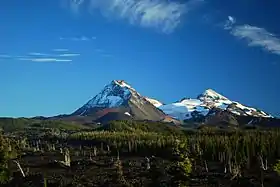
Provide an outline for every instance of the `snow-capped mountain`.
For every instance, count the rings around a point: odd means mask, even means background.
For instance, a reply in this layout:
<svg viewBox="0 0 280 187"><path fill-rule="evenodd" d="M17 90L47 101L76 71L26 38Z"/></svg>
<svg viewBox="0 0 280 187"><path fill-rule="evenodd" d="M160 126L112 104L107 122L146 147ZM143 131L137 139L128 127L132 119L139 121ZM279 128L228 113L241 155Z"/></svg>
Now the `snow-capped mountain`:
<svg viewBox="0 0 280 187"><path fill-rule="evenodd" d="M215 115L214 109L218 109L232 113L239 116L243 116L262 117L268 118L272 117L272 116L260 110L251 107L245 106L237 102L232 101L211 89L207 89L204 93L199 95L196 99L185 98L180 101L173 103L159 106L155 105L160 109L166 114L176 119L181 120L185 120L192 119L198 117L204 117L208 115Z"/></svg>
<svg viewBox="0 0 280 187"><path fill-rule="evenodd" d="M143 96L123 80L114 80L103 88L100 92L85 104L73 113L66 117L84 118L95 120L102 119L101 121L111 120L115 118L126 119L147 120L175 122L176 120L176 123L186 121L206 122L213 123L221 118L224 120L234 122L233 118L236 118L242 124L246 124L254 118L254 122L257 118L272 119L272 116L260 110L240 104L242 103L233 101L211 89L207 89L204 93L200 94L197 98L185 98L170 104L164 104L156 99Z"/></svg>
<svg viewBox="0 0 280 187"><path fill-rule="evenodd" d="M109 112L121 113L134 118L135 119L160 120L164 118L165 114L154 106L151 102L152 100L148 101L145 97L141 96L137 91L128 84L122 80L114 80L109 84L105 86L103 90L90 100L84 105L73 113L72 115L79 116L95 116L100 117L105 115ZM157 106L159 106L155 99L153 103Z"/></svg>

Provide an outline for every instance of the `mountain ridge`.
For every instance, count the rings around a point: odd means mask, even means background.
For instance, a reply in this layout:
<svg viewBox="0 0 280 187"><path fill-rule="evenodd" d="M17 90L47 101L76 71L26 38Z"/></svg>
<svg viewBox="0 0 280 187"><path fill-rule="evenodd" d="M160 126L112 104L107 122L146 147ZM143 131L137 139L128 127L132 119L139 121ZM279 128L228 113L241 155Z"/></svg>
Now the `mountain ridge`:
<svg viewBox="0 0 280 187"><path fill-rule="evenodd" d="M210 115L213 116L215 111L223 110L229 113L229 115L273 118L271 115L255 108L246 106L238 102L229 99L221 94L210 88L207 89L195 98L185 97L173 103L166 104L154 98L150 98L146 96L143 96L138 92L129 84L123 80L113 80L110 84L106 85L101 91L84 105L73 113L70 115L87 116L96 115L96 118L102 117L102 115L106 115L111 112L119 112L123 114L126 113L130 115L134 119L138 119L143 120L143 119L163 121L165 118L177 120L184 122L189 120L198 121L196 120L202 121L208 119ZM149 108L149 111L153 111L156 115L149 116L147 109L140 109L142 108ZM124 116L122 115L114 115L117 116ZM138 115L142 113L142 115Z"/></svg>
<svg viewBox="0 0 280 187"><path fill-rule="evenodd" d="M227 111L234 114L242 116L264 117L273 118L273 116L261 110L251 107L242 104L236 101L232 101L226 97L220 94L212 89L207 89L201 94L200 94L194 99L185 97L177 102L172 103L158 107L167 114L172 116L177 119L182 120L187 120L193 118L193 112L197 113L201 115L206 116L210 113L211 110L216 108Z"/></svg>
<svg viewBox="0 0 280 187"><path fill-rule="evenodd" d="M203 123L217 121L213 116L220 116L226 119L241 118L242 123L248 123L252 120L256 123L258 118L274 118L270 114L252 107L246 106L238 102L229 99L221 94L210 88L206 90L194 98L185 97L175 102L166 104L154 98L150 98L142 95L138 92L129 84L123 80L112 80L109 84L105 85L103 89L89 100L83 105L72 113L64 117L71 120L77 118L78 120L85 119L89 122L99 121L106 122L106 120L118 120L127 119L140 120L163 121L183 124L189 121Z"/></svg>

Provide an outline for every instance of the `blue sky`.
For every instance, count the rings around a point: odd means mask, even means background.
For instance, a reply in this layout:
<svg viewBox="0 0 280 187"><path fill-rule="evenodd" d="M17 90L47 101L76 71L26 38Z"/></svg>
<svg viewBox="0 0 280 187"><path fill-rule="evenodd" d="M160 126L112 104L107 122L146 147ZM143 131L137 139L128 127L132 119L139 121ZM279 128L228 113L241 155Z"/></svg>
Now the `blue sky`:
<svg viewBox="0 0 280 187"><path fill-rule="evenodd" d="M280 27L277 20L280 15L278 9L280 2L247 0L228 1L216 0L191 0L187 1L155 0L51 0L47 1L29 0L22 1L14 0L2 0L0 8L0 83L1 87L0 104L0 116L26 117L40 115L49 116L66 113L71 113L100 91L105 85L116 79L124 79L142 94L159 100L165 103L170 103L184 97L195 97L206 89L211 88L233 100L239 101L244 104L262 109L274 115L279 114L280 63Z"/></svg>

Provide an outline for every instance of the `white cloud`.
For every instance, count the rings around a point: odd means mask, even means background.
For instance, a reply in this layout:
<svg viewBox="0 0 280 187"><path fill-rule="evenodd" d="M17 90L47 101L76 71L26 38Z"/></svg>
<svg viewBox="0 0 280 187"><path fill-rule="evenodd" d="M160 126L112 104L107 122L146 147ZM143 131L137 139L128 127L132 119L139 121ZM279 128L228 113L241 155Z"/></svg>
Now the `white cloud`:
<svg viewBox="0 0 280 187"><path fill-rule="evenodd" d="M90 40L90 39L84 36L80 37L82 38L78 38L82 41L85 41Z"/></svg>
<svg viewBox="0 0 280 187"><path fill-rule="evenodd" d="M112 17L117 18L123 19L134 25L139 25L143 27L150 28L155 28L167 34L173 32L175 28L179 25L182 20L183 15L189 11L195 5L202 0L191 0L186 3L181 3L173 1L161 0L101 0L91 0L91 6L93 10L100 9L103 13L103 15Z"/></svg>
<svg viewBox="0 0 280 187"><path fill-rule="evenodd" d="M228 20L233 24L236 22L235 18L231 16L228 16Z"/></svg>
<svg viewBox="0 0 280 187"><path fill-rule="evenodd" d="M31 52L30 54L29 52L29 55L36 56L48 56L48 54L35 52Z"/></svg>
<svg viewBox="0 0 280 187"><path fill-rule="evenodd" d="M65 37L67 38L63 37L58 38L61 40L65 40L78 41L87 41L94 40L97 38L95 37L90 37L83 36L79 37Z"/></svg>
<svg viewBox="0 0 280 187"><path fill-rule="evenodd" d="M53 49L53 51L58 52L65 52L70 50L67 49Z"/></svg>
<svg viewBox="0 0 280 187"><path fill-rule="evenodd" d="M64 54L60 54L59 56L62 57L69 57L80 56L80 54L74 53L68 53Z"/></svg>
<svg viewBox="0 0 280 187"><path fill-rule="evenodd" d="M71 59L65 59L60 57L71 57L80 56L80 54L76 53L69 53L71 52L65 53L65 52L70 51L67 49L60 49L56 48L58 49L53 49L51 50L59 53L53 54L48 54L36 52L31 52L26 55L17 55L12 57L13 59L18 60L25 61L42 62L69 62L73 60ZM63 52L64 52L64 53L60 53ZM0 56L1 58L1 54Z"/></svg>
<svg viewBox="0 0 280 187"><path fill-rule="evenodd" d="M99 11L106 17L111 18L115 18L124 20L128 21L131 25L139 25L146 28L154 28L168 34L174 31L179 25L182 21L183 15L187 13L202 2L205 0L190 0L185 3L181 3L177 1L163 0L86 0L88 1L80 0L81 1L70 0L70 6L74 8L74 12L76 12L82 8L82 6L88 6L91 12Z"/></svg>
<svg viewBox="0 0 280 187"><path fill-rule="evenodd" d="M241 39L245 39L247 42L249 46L255 46L262 47L263 50L279 55L280 55L280 38L275 35L267 31L266 29L253 26L249 25L243 25L239 26L236 26L231 30L231 34L236 37Z"/></svg>
<svg viewBox="0 0 280 187"><path fill-rule="evenodd" d="M65 59L49 58L18 58L18 60L30 61L37 62L69 62L73 60L69 59Z"/></svg>
<svg viewBox="0 0 280 187"><path fill-rule="evenodd" d="M31 61L38 62L69 62L73 60L69 59L63 59L49 58L38 58L36 59L31 59Z"/></svg>
<svg viewBox="0 0 280 187"><path fill-rule="evenodd" d="M230 16L228 16L228 18L225 24L224 23L224 28L225 30L229 30L232 29L233 25L236 23L236 19L234 17Z"/></svg>
<svg viewBox="0 0 280 187"><path fill-rule="evenodd" d="M248 44L249 47L260 47L265 51L278 55L280 55L280 38L278 37L274 34L267 31L266 29L258 27L245 24L246 25L235 25L236 21L233 17L229 16L227 21L224 27L224 29L229 30L230 34L231 34L237 38L245 40Z"/></svg>
<svg viewBox="0 0 280 187"><path fill-rule="evenodd" d="M16 60L27 61L31 61L31 59L26 57L18 57L20 58L16 58Z"/></svg>

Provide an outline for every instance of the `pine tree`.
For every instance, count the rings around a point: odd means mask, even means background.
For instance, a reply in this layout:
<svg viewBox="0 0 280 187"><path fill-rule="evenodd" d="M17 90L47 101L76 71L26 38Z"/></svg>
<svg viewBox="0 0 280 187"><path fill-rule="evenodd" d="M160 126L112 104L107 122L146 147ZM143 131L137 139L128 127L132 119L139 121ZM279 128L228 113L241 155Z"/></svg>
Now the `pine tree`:
<svg viewBox="0 0 280 187"><path fill-rule="evenodd" d="M189 176L192 171L192 166L190 158L188 156L188 148L186 140L184 141L177 140L175 143L173 151L173 161L168 170L168 171L171 176L171 185L176 187L187 186L188 184L188 180Z"/></svg>

